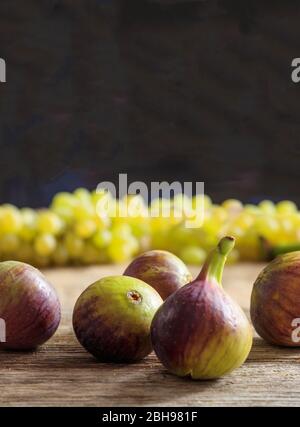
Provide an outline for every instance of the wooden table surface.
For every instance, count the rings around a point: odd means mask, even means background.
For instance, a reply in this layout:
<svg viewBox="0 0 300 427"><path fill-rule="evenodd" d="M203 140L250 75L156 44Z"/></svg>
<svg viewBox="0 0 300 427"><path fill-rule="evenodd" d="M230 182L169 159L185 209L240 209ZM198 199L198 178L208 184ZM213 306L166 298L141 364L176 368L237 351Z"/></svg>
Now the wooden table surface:
<svg viewBox="0 0 300 427"><path fill-rule="evenodd" d="M63 317L61 325L55 336L45 345L35 352L27 353L0 352L0 406L52 406L213 406L244 406L287 405L294 406L300 404L300 349L285 349L269 346L259 338L255 338L254 345L247 362L240 368L222 379L202 382L178 378L168 373L152 354L140 363L129 365L100 364L80 346L74 337L71 325L72 309L77 298L84 288L102 276L123 272L123 267L98 266L94 267L72 269L68 268L51 270L45 272L58 291L63 306ZM248 313L252 283L263 265L240 264L226 267L224 278L224 286Z"/></svg>

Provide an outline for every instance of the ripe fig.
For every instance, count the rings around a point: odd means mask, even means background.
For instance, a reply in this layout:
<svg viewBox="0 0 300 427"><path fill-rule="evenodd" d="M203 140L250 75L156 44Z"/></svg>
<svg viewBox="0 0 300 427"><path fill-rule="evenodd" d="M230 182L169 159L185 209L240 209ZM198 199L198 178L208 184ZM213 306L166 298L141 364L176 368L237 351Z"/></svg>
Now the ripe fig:
<svg viewBox="0 0 300 427"><path fill-rule="evenodd" d="M156 354L165 367L171 372L179 376L189 376L193 379L212 379L220 377L238 367L244 362L250 351L252 344L252 328L241 308L226 294L221 285L222 274L227 255L234 246L234 237L225 237L219 243L216 249L210 253L199 275L195 280L181 288L169 297L159 309L154 317L151 328L151 334L153 347Z"/></svg>
<svg viewBox="0 0 300 427"><path fill-rule="evenodd" d="M141 359L148 355L152 350L150 331L151 322L156 311L163 302L158 293L149 285L138 279L124 276L111 276L103 278L90 286L82 293L76 303L73 314L73 323L74 331L78 340L85 349L101 361L108 362L133 362Z"/></svg>
<svg viewBox="0 0 300 427"><path fill-rule="evenodd" d="M176 256L168 251L158 250L153 250L144 253L133 260L129 266L125 270L124 275L134 277L144 281L153 287L161 296L163 300L183 286L191 281L192 277L189 271L183 262Z"/></svg>
<svg viewBox="0 0 300 427"><path fill-rule="evenodd" d="M30 265L14 261L8 261L0 263L0 308L1 330L0 348L12 350L31 350L44 343L55 333L60 321L60 304L56 292L40 271Z"/></svg>
<svg viewBox="0 0 300 427"><path fill-rule="evenodd" d="M250 312L252 321L255 329L259 335L271 344L293 347L300 347L300 252L296 251L281 255L277 257L262 270L254 284L251 297L251 303Z"/></svg>

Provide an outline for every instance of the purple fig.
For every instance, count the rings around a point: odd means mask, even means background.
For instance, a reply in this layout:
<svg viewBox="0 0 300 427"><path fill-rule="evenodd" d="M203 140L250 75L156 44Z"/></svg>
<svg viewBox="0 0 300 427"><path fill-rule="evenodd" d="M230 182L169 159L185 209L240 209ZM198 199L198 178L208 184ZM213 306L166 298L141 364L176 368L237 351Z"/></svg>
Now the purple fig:
<svg viewBox="0 0 300 427"><path fill-rule="evenodd" d="M56 292L40 271L30 265L14 261L7 261L0 263L0 308L1 330L0 348L12 350L31 350L44 343L53 335L58 327L61 315L60 304Z"/></svg>
<svg viewBox="0 0 300 427"><path fill-rule="evenodd" d="M167 251L159 250L151 250L135 258L125 270L124 275L134 277L144 281L153 287L161 296L164 301L169 295L170 295L184 285L188 283L193 279L189 271L183 262L175 255Z"/></svg>
<svg viewBox="0 0 300 427"><path fill-rule="evenodd" d="M151 322L156 311L163 302L160 296L152 287L140 280L124 276L112 276L103 278L90 286L82 293L76 303L73 314L73 323L74 331L78 340L85 349L101 361L108 362L133 362L141 359L148 355L152 350L150 331Z"/></svg>
<svg viewBox="0 0 300 427"><path fill-rule="evenodd" d="M279 255L262 270L254 284L251 297L251 305L250 312L252 321L255 329L260 336L270 343L283 346L296 347L300 347L300 251Z"/></svg>
<svg viewBox="0 0 300 427"><path fill-rule="evenodd" d="M194 379L212 379L220 377L238 367L244 362L250 351L252 344L252 328L241 308L226 294L222 287L221 282L224 265L228 254L234 245L234 238L225 236L219 243L216 249L210 253L199 275L195 280L181 288L169 297L159 309L154 317L151 328L151 333L153 348L159 359L169 371L179 376L189 376Z"/></svg>

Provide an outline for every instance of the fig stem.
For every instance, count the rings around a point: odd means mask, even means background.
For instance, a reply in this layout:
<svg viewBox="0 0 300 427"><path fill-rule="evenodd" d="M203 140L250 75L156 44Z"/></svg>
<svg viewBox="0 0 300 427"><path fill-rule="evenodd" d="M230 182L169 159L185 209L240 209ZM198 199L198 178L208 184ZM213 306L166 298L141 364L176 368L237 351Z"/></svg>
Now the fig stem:
<svg viewBox="0 0 300 427"><path fill-rule="evenodd" d="M208 256L197 279L198 280L213 280L217 282L221 286L223 271L226 260L228 255L235 245L235 241L234 237L228 236L222 238L217 246Z"/></svg>

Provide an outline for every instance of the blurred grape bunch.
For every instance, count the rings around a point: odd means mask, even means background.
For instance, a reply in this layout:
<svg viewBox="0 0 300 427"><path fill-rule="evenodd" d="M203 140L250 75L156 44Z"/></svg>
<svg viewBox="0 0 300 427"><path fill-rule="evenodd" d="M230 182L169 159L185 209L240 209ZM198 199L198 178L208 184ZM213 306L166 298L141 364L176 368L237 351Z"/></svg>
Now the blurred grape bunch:
<svg viewBox="0 0 300 427"><path fill-rule="evenodd" d="M178 255L185 263L200 265L219 239L225 235L233 235L236 239L236 248L229 257L229 261L234 262L239 260L258 261L266 259L271 252L263 252L264 248L283 247L292 248L300 244L300 213L296 205L291 201L282 201L276 204L269 200L264 200L257 205L243 204L237 199L229 199L218 205L213 203L208 195L191 198L178 194L172 200L162 199L154 199L148 207L140 196L127 196L120 200L116 199L109 195L110 209L98 209L107 193L91 192L83 188L79 188L72 193L64 192L56 194L48 208L36 210L29 208L20 209L10 204L0 205L0 260L15 259L41 267L72 265L85 265L107 263L126 263L134 256L149 249L166 249ZM194 212L199 204L199 197L203 197L204 215L203 224L197 228L186 228L186 216ZM173 206L177 213L171 209L171 215L166 218L164 208ZM189 210L177 215L183 204L189 204Z"/></svg>

